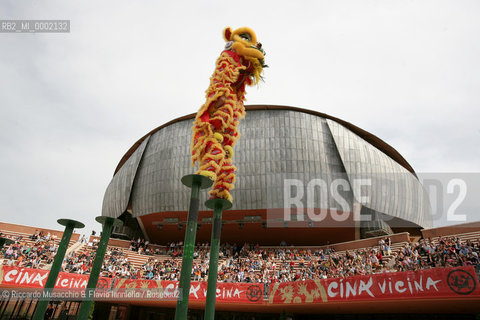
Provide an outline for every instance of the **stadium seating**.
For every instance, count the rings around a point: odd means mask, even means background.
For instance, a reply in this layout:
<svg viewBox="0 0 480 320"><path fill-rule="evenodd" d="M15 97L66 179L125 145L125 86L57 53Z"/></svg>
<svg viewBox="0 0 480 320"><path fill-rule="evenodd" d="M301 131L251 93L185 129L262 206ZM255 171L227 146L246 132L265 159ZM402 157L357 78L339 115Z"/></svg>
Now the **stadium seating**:
<svg viewBox="0 0 480 320"><path fill-rule="evenodd" d="M443 236L439 236L412 242L408 232L389 236L391 244L388 248L384 245L387 237L378 237L323 246L264 246L245 244L241 248L222 243L219 263L219 281L270 282L304 280L319 277L324 278L383 272L391 272L424 268L445 265L446 261L451 264L471 263L478 267L478 258L480 231L475 231ZM102 270L102 275L110 277L178 280L182 257L182 243L165 246L152 245L147 242L138 240L139 248L137 242L114 239L110 239ZM63 271L89 274L99 238L92 236L87 244L71 240L63 265ZM196 280L205 280L208 275L208 262L209 248L207 244L196 246L196 255L194 260L192 278ZM476 258L458 254L452 259L447 259L437 248L444 250L445 246L449 248L457 247L457 252L463 243L476 252ZM2 236L12 239L20 239L25 248L34 247L37 241L31 239L31 234L0 229ZM42 261L39 268L49 268L47 261ZM57 247L60 240L58 236L52 240ZM2 252L3 263L13 263L5 260Z"/></svg>

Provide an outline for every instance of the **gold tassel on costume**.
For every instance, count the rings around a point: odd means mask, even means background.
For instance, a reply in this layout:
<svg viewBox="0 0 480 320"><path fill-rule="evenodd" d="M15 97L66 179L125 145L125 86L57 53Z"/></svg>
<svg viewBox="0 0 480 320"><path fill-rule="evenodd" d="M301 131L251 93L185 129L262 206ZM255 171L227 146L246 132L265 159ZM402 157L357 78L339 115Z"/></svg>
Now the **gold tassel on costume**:
<svg viewBox="0 0 480 320"><path fill-rule="evenodd" d="M259 83L262 78L261 75L263 71L263 67L261 63L258 59L254 58L247 58L247 60L251 62L253 67L253 82L256 86Z"/></svg>

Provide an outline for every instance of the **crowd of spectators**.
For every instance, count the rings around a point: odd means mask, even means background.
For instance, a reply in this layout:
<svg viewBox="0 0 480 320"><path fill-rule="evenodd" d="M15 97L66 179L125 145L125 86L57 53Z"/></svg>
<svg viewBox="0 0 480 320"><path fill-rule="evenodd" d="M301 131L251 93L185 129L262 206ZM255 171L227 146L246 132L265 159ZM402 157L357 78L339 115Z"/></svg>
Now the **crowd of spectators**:
<svg viewBox="0 0 480 320"><path fill-rule="evenodd" d="M66 272L82 274L86 274L90 273L93 262L95 251L90 251L73 252L66 254L62 266L62 270Z"/></svg>
<svg viewBox="0 0 480 320"><path fill-rule="evenodd" d="M56 242L56 236L45 232L36 230L32 235L26 238L22 236L17 236L13 238L13 242L9 245L4 246L1 255L3 259L3 265L22 267L37 268L47 265L53 262L54 257L58 248L58 244Z"/></svg>
<svg viewBox="0 0 480 320"><path fill-rule="evenodd" d="M149 246L149 241L142 238L138 238L138 240L132 239L130 243L130 250L149 255L150 254L152 254L150 249Z"/></svg>
<svg viewBox="0 0 480 320"><path fill-rule="evenodd" d="M441 237L434 241L427 239L405 244L393 252L390 238L386 237L379 241L378 245L367 249L349 250L339 253L332 249L316 250L283 246L272 248L263 248L258 245L245 244L241 246L226 244L222 244L220 249L218 281L229 282L261 282L265 283L299 281L312 279L341 278L357 275L364 275L387 272L412 271L436 267L450 267L471 265L480 268L480 251L479 242L463 241L457 237ZM143 265L135 267L128 258L128 250L112 247L107 250L102 268L101 276L135 279L162 280L179 280L183 243L169 243L162 252L149 248L148 240L132 240L129 249L139 253L151 255ZM5 264L17 266L38 268L41 261L51 264L56 248L55 241L48 235L39 233L32 236L30 244L23 242L21 238L3 249L2 256ZM68 254L65 258L62 267L64 271L83 274L88 274L91 270L98 240L94 241L82 250ZM210 249L208 244L199 244L195 247L192 280L200 281L207 280Z"/></svg>
<svg viewBox="0 0 480 320"><path fill-rule="evenodd" d="M446 267L465 266L472 265L479 269L480 263L480 239L475 244L472 240L463 241L458 237L440 237L436 244L429 239L420 241L414 245L407 245L400 253L398 259L397 268L401 271L415 269L415 264L419 264L421 269L425 266L432 267ZM420 259L419 256L425 256L425 259ZM413 261L413 268L411 265Z"/></svg>
<svg viewBox="0 0 480 320"><path fill-rule="evenodd" d="M262 282L267 283L345 277L390 272L425 269L435 267L449 267L471 265L480 267L479 255L480 249L478 245L470 241L463 242L458 238L439 238L437 244L429 239L417 242L404 244L400 249L392 253L390 237L379 240L379 245L368 249L354 250L338 253L332 249L320 250L301 249L283 246L276 248L263 248L247 244L242 246L223 244L220 249L220 259L218 281L229 282ZM123 274L130 278L156 280L178 280L180 274L182 243L173 243L168 245L166 253L168 258L158 256L149 258L139 269L132 268L128 263L128 271ZM197 244L194 254L194 261L192 273L192 279L197 281L206 280L208 276L209 250L208 244Z"/></svg>
<svg viewBox="0 0 480 320"><path fill-rule="evenodd" d="M137 240L133 239L130 242L129 250L132 251L139 252L137 253L145 255L149 255L151 256L155 254L158 255L163 254L167 251L161 250L159 246L154 246L150 245L149 241L142 238L138 238Z"/></svg>

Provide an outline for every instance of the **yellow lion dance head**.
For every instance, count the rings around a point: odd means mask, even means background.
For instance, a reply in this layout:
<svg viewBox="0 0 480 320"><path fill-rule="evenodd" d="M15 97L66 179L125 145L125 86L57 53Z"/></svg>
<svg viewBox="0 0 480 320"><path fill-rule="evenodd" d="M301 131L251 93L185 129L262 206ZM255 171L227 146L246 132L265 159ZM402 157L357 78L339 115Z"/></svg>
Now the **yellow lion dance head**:
<svg viewBox="0 0 480 320"><path fill-rule="evenodd" d="M247 27L242 27L232 31L231 27L224 28L223 37L227 41L226 48L228 50L234 50L239 55L251 62L253 68L252 73L254 77L254 82L257 83L261 78L262 69L268 66L264 64L265 59L265 52L262 47L261 43L257 41L257 37L254 31Z"/></svg>

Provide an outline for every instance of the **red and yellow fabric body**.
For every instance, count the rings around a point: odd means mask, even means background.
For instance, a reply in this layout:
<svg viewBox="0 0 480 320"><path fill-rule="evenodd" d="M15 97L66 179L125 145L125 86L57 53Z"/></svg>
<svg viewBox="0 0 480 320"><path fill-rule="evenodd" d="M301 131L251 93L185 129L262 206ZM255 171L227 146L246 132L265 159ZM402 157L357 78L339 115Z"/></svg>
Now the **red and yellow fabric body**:
<svg viewBox="0 0 480 320"><path fill-rule="evenodd" d="M194 122L191 148L192 156L192 165L199 164L197 173L211 178L214 182L213 188L210 192L211 198L221 198L233 201L230 192L234 187L236 169L232 162L233 149L240 136L238 129L239 121L245 117L244 101L245 97L245 86L257 83L259 75L263 66L258 59L241 55L234 48L234 41L229 41L225 49L217 60L215 70L210 80L210 85L206 92L206 101L199 110Z"/></svg>

